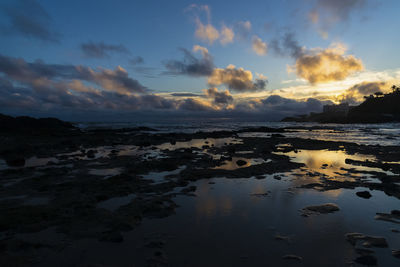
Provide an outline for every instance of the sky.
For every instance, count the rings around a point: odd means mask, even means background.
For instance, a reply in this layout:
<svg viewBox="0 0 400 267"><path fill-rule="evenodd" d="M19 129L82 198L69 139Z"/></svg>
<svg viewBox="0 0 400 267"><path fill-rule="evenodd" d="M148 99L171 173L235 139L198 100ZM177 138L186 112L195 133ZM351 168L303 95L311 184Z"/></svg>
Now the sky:
<svg viewBox="0 0 400 267"><path fill-rule="evenodd" d="M102 0L72 1L32 0L1 0L0 8L0 113L13 115L50 116L73 120L83 120L127 118L183 117L232 118L278 120L285 116L322 111L322 105L346 102L352 105L360 103L364 96L380 91L387 92L393 84L399 84L400 73L398 45L400 41L398 13L400 9L400 0L326 0L226 1L111 1Z"/></svg>

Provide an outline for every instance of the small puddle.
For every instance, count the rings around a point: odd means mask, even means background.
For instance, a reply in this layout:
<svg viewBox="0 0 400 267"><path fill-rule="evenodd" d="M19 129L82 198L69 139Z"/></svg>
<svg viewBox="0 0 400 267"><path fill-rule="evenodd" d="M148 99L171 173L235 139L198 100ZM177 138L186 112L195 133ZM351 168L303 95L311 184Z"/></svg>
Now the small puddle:
<svg viewBox="0 0 400 267"><path fill-rule="evenodd" d="M185 166L181 166L177 169L172 171L156 172L151 172L145 175L143 175L143 179L153 181L154 184L158 184L161 183L166 182L165 177L169 175L172 175L180 173L182 170L186 168Z"/></svg>
<svg viewBox="0 0 400 267"><path fill-rule="evenodd" d="M261 158L257 158L251 159L239 157L232 157L232 160L228 160L224 161L222 165L212 168L215 169L232 170L236 170L236 169L248 167L253 165L257 165L270 162L272 161L270 159L266 160L265 160ZM242 164L239 163L243 160Z"/></svg>
<svg viewBox="0 0 400 267"><path fill-rule="evenodd" d="M124 196L120 197L116 197L103 201L102 201L97 204L97 208L102 208L110 211L114 211L118 209L119 207L129 204L135 197L136 199L136 194L131 194Z"/></svg>
<svg viewBox="0 0 400 267"><path fill-rule="evenodd" d="M92 175L103 176L104 176L104 179L106 179L119 174L122 172L122 168L107 168L105 169L90 169L88 173Z"/></svg>

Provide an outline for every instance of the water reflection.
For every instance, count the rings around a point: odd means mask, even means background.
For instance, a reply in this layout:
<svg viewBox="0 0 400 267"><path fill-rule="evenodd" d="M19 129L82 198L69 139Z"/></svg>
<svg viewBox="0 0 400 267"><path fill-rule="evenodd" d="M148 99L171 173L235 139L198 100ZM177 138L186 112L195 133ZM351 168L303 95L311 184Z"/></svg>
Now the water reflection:
<svg viewBox="0 0 400 267"><path fill-rule="evenodd" d="M385 173L389 175L394 175L392 172L383 170L379 168L368 167L364 166L350 164L346 163L346 159L349 159L359 161L376 161L375 156L358 154L351 155L342 150L337 150L333 151L327 150L298 150L300 151L280 152L276 152L276 154L285 155L289 156L293 162L306 164L306 168L302 168L297 171L297 173L306 175L307 173L311 175L324 175L330 178L336 178L338 179L343 178L351 179L351 177L358 177L362 175L359 173L351 173L351 176L346 169L352 169L363 172L378 172Z"/></svg>
<svg viewBox="0 0 400 267"><path fill-rule="evenodd" d="M225 161L224 161L222 165L212 168L215 169L232 170L236 170L236 169L248 167L254 165L271 162L271 159L265 160L261 158L253 158L251 159L239 157L231 157L233 158Z"/></svg>
<svg viewBox="0 0 400 267"><path fill-rule="evenodd" d="M122 172L122 168L106 168L104 169L90 169L88 173L92 175L103 176L104 176L104 179L106 179L119 174Z"/></svg>
<svg viewBox="0 0 400 267"><path fill-rule="evenodd" d="M143 175L143 179L147 180L151 180L154 184L158 184L161 183L166 182L166 179L165 179L168 175L172 175L180 173L184 168L185 170L185 166L181 166L175 170L171 171L155 172L151 172L145 175Z"/></svg>

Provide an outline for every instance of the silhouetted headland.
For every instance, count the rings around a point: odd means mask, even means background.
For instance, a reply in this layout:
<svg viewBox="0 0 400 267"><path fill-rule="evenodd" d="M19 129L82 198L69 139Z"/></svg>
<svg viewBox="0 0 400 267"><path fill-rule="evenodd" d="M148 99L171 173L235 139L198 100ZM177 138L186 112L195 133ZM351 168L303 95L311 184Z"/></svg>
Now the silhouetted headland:
<svg viewBox="0 0 400 267"><path fill-rule="evenodd" d="M284 122L308 122L331 123L377 123L400 122L400 87L394 86L393 85L391 93L384 94L380 92L374 94L366 97L364 102L357 106L351 106L347 103L343 103L338 105L325 105L322 113L311 113L308 115L302 115L291 117L287 117L282 120Z"/></svg>

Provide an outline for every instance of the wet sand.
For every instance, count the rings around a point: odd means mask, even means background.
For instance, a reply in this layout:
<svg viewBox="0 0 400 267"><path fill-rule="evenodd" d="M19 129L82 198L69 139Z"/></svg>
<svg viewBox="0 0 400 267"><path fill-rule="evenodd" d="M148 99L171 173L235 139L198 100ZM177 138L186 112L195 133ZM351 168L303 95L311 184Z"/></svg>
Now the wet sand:
<svg viewBox="0 0 400 267"><path fill-rule="evenodd" d="M187 133L160 133L151 129L90 130L55 136L2 135L0 157L0 235L0 265L27 266L327 266L366 265L395 266L400 263L396 252L400 247L400 147L392 145L363 144L314 139L320 135L321 129L307 129L307 136L297 137L305 129L268 128L264 127L227 131ZM330 135L323 129L324 137ZM332 131L332 138L339 133Z"/></svg>

